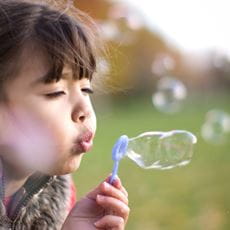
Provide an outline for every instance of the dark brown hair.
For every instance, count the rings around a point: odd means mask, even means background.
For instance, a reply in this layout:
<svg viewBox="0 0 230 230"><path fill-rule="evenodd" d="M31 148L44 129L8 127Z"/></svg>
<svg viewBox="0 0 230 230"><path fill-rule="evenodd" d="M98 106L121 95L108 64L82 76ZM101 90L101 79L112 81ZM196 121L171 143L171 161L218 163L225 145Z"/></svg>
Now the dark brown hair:
<svg viewBox="0 0 230 230"><path fill-rule="evenodd" d="M58 81L61 77L63 68L66 63L70 65L72 69L74 78L79 79L86 78L91 79L96 67L96 58L94 40L93 22L90 18L76 8L68 9L73 15L68 15L66 11L58 10L47 4L18 0L0 0L0 94L2 99L5 82L15 76L20 66L16 64L20 60L20 55L27 44L32 42L45 51L45 53L48 58L50 65L50 69L45 82Z"/></svg>

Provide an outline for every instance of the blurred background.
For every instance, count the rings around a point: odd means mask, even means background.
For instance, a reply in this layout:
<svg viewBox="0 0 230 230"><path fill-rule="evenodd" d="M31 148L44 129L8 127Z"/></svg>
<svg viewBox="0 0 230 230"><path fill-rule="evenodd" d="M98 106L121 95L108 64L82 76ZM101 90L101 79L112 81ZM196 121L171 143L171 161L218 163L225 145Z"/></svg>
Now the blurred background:
<svg viewBox="0 0 230 230"><path fill-rule="evenodd" d="M123 134L133 137L147 131L166 131L179 129L191 131L198 139L191 162L186 167L179 167L169 170L145 170L139 167L128 158L121 161L119 175L128 191L131 210L130 218L126 230L224 230L230 229L230 185L229 181L230 141L230 28L229 1L225 0L202 1L164 0L159 1L137 0L75 0L76 7L88 13L96 22L106 46L106 55L99 57L98 62L98 71L94 79L101 84L95 84L96 91L92 99L96 110L98 121L98 128L93 151L86 155L79 170L74 174L75 182L78 187L78 199L104 179L112 170L111 150L117 138Z"/></svg>

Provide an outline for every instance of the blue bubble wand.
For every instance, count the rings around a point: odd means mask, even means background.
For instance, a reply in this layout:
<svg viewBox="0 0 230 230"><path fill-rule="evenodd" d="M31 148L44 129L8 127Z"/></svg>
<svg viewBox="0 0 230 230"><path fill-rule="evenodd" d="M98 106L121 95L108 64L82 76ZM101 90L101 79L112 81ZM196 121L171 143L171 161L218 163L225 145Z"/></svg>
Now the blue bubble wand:
<svg viewBox="0 0 230 230"><path fill-rule="evenodd" d="M193 154L192 147L197 141L196 136L189 132L184 130L174 130L167 132L146 132L140 135L135 138L129 138L125 135L121 136L116 142L112 150L112 159L114 163L112 174L110 178L110 184L112 184L118 172L119 163L121 159L125 156L129 157L132 160L140 167L146 169L169 169L173 168L177 166L183 166L188 164L191 160ZM151 153L153 160L149 161L149 159L145 157L150 155ZM147 153L144 156L142 152ZM142 148L138 148L141 144ZM177 143L179 139L181 142ZM144 145L140 143L143 141ZM131 149L133 151L128 151ZM135 143L135 145L132 144Z"/></svg>
<svg viewBox="0 0 230 230"><path fill-rule="evenodd" d="M128 136L124 135L122 135L116 142L114 146L113 145L112 154L112 159L114 162L113 170L110 179L109 183L112 184L118 172L119 164L120 161L125 155L126 154L129 141L129 140Z"/></svg>

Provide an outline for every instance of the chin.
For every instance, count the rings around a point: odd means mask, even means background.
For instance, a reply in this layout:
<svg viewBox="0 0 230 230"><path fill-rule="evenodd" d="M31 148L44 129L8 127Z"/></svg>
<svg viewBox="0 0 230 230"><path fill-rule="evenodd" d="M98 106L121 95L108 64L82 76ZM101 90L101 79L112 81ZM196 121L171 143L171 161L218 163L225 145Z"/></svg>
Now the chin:
<svg viewBox="0 0 230 230"><path fill-rule="evenodd" d="M76 171L80 166L82 155L81 153L81 155L72 157L66 162L64 164L62 163L56 168L51 171L53 172L49 172L49 175L64 175L72 173Z"/></svg>

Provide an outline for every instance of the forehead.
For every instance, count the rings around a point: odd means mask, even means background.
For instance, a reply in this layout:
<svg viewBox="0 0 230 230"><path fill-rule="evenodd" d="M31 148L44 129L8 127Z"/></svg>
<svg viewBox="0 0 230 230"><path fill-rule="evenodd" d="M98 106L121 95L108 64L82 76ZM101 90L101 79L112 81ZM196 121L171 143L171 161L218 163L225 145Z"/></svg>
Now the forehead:
<svg viewBox="0 0 230 230"><path fill-rule="evenodd" d="M37 77L41 76L48 72L50 67L49 64L47 56L45 54L42 49L40 49L33 44L28 44L22 51L20 57L18 61L19 67L18 75L17 78L20 78L28 81L32 81Z"/></svg>
<svg viewBox="0 0 230 230"><path fill-rule="evenodd" d="M67 76L73 75L72 74L72 67L71 69L70 65L66 64L67 65L64 65L62 73L64 77Z"/></svg>
<svg viewBox="0 0 230 230"><path fill-rule="evenodd" d="M48 58L46 53L41 49L33 45L29 45L23 50L18 61L19 66L18 70L17 75L15 78L24 82L23 84L27 83L25 82L32 83L44 83L45 80L50 72L50 70L52 66L49 59ZM68 77L72 75L72 69L70 65L66 64L63 66L62 73L62 77L64 78Z"/></svg>
<svg viewBox="0 0 230 230"><path fill-rule="evenodd" d="M48 54L44 49L34 42L30 42L23 48L16 63L18 66L16 75L11 78L11 82L8 83L11 87L13 82L19 87L25 88L26 86L33 87L38 85L51 83L53 82L57 82L61 79L71 78L71 80L79 80L83 78L78 77L79 72L78 71L76 65L66 63L65 60L53 60L51 58ZM86 78L90 80L87 76Z"/></svg>

